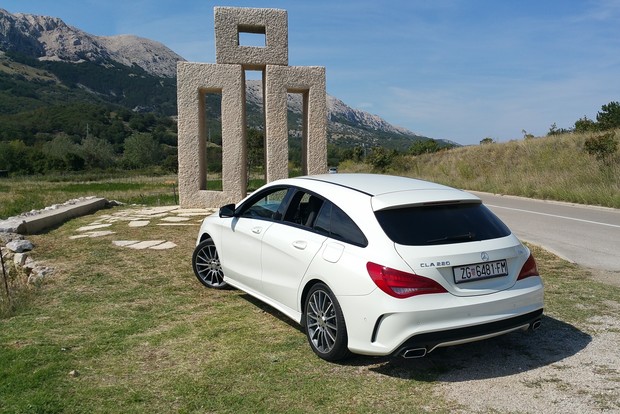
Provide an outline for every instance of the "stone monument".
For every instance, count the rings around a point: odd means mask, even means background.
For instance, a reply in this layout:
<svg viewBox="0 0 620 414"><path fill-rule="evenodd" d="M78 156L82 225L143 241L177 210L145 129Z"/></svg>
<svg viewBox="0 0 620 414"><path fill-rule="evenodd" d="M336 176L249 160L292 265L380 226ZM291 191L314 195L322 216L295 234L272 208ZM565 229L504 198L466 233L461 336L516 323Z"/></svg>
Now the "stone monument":
<svg viewBox="0 0 620 414"><path fill-rule="evenodd" d="M262 70L263 99L265 119L265 178L267 182L288 177L287 93L301 94L303 101L302 153L302 169L304 174L326 173L326 127L327 121L325 67L288 66L288 23L286 10L272 9L216 7L214 11L216 64L181 62L177 66L179 193L181 206L185 208L198 207L216 207L239 200L247 194L246 173L247 158L246 93L245 70ZM206 93L221 93L222 141L222 191L206 190L206 177L207 125L205 99ZM265 47L239 45L240 32L265 35Z"/></svg>

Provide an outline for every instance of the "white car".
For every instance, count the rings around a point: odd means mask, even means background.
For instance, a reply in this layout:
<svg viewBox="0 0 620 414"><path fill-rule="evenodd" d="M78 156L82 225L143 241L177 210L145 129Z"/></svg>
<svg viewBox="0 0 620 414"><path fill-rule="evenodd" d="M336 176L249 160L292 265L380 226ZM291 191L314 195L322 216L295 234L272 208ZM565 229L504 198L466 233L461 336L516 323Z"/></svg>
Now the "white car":
<svg viewBox="0 0 620 414"><path fill-rule="evenodd" d="M367 174L326 174L278 180L267 184L237 204L225 206L202 222L192 260L194 272L201 283L212 288L236 287L274 307L303 326L312 350L321 358L332 361L344 358L351 353L381 356L421 357L437 348L484 339L521 329L535 329L540 326L543 310L543 283L529 249L474 195L438 184L402 177Z"/></svg>

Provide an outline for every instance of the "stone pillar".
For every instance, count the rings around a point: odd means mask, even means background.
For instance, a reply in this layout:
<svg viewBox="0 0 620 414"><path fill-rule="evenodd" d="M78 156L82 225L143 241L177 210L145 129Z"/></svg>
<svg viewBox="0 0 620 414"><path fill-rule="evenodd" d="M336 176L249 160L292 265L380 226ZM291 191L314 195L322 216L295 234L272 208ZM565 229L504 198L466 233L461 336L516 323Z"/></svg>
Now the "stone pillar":
<svg viewBox="0 0 620 414"><path fill-rule="evenodd" d="M266 125L267 182L288 177L288 136L287 113L287 93L301 93L303 100L303 116L304 120L302 142L302 169L304 174L318 174L327 172L326 126L327 122L326 95L326 80L324 67L276 66L268 65L266 72L266 94L265 101Z"/></svg>
<svg viewBox="0 0 620 414"><path fill-rule="evenodd" d="M219 206L241 198L245 195L246 160L245 117L245 92L241 65L202 64L185 62L180 62L177 67L178 119L178 139L179 168L178 172L180 205L184 207L196 207ZM206 125L205 96L207 92L221 92L222 98L222 191L207 191L206 186Z"/></svg>

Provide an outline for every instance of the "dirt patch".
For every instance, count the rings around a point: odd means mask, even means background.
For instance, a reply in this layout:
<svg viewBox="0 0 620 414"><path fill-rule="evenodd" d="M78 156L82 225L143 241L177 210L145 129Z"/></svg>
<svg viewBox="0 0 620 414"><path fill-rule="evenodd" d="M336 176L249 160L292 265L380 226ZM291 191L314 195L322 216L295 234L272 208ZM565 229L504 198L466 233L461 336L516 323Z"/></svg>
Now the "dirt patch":
<svg viewBox="0 0 620 414"><path fill-rule="evenodd" d="M620 413L620 353L617 348L620 341L620 318L606 316L593 318L588 321L588 334L570 325L550 317L544 317L542 329L532 334L514 333L487 343L473 344L448 350L450 361L459 367L438 378L440 383L438 390L444 397L455 402L462 407L458 412L565 413Z"/></svg>
<svg viewBox="0 0 620 414"><path fill-rule="evenodd" d="M609 271L598 269L589 269L592 279L603 283L615 286L620 287L620 272Z"/></svg>

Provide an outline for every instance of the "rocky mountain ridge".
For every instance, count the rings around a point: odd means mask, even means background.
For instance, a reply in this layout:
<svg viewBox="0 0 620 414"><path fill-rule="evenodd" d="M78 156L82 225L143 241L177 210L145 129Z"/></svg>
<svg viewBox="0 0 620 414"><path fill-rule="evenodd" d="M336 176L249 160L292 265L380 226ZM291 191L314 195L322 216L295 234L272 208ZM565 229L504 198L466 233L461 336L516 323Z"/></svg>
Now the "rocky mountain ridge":
<svg viewBox="0 0 620 414"><path fill-rule="evenodd" d="M86 61L104 63L109 60L128 66L136 65L152 75L171 78L176 77L176 62L185 60L183 58L159 42L131 35L101 36L92 35L72 26L67 25L60 18L19 13L12 14L0 8L0 50L16 52L42 60L62 61L74 63L80 63Z"/></svg>

